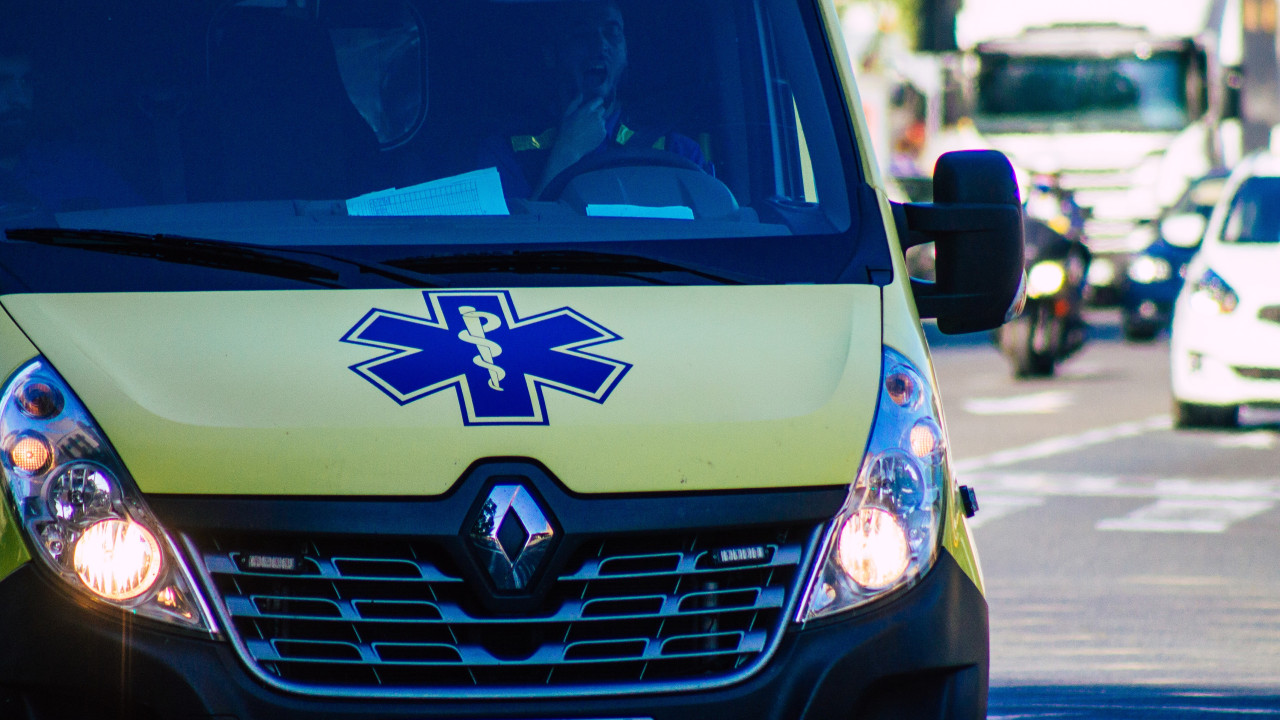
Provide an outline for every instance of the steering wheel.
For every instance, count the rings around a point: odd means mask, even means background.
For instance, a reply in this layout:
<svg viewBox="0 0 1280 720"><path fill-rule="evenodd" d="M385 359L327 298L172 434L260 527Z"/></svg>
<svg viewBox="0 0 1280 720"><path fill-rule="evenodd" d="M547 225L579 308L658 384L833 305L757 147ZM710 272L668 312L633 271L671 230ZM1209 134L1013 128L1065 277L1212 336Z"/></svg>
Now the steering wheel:
<svg viewBox="0 0 1280 720"><path fill-rule="evenodd" d="M556 175L537 196L537 201L553 201L559 198L569 183L578 176L591 172L613 168L642 166L655 167L667 167L688 170L703 171L700 166L675 152L650 148L630 148L624 147L609 149L603 152L590 153Z"/></svg>

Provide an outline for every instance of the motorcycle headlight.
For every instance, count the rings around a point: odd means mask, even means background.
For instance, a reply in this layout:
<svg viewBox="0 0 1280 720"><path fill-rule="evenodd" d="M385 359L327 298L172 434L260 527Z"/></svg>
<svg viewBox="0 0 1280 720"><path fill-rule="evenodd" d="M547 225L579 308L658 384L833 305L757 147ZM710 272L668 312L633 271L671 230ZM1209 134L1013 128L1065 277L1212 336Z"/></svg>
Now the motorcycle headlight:
<svg viewBox="0 0 1280 720"><path fill-rule="evenodd" d="M1061 262L1054 260L1045 260L1036 263L1029 269L1027 283L1027 295L1031 298L1038 298L1054 295L1062 289L1066 280L1066 270Z"/></svg>
<svg viewBox="0 0 1280 720"><path fill-rule="evenodd" d="M1239 303L1239 297L1231 286L1219 275L1211 269L1207 269L1192 285L1189 299L1191 306L1220 314L1228 314L1234 311Z"/></svg>
<svg viewBox="0 0 1280 720"><path fill-rule="evenodd" d="M1170 278L1173 272L1171 264L1166 259L1145 255L1139 255L1131 262L1127 269L1127 274L1130 279L1139 284L1150 284L1164 281Z"/></svg>
<svg viewBox="0 0 1280 720"><path fill-rule="evenodd" d="M870 439L858 476L851 485L845 504L827 531L820 560L813 569L797 620L807 621L858 607L890 592L914 584L934 563L938 550L944 493L949 481L948 450L937 397L924 374L900 353L885 347L880 397Z"/></svg>
<svg viewBox="0 0 1280 720"><path fill-rule="evenodd" d="M211 633L216 627L172 541L147 507L119 458L80 402L52 367L37 357L13 374L0 397L0 436L4 489L36 559L83 597L150 619Z"/></svg>

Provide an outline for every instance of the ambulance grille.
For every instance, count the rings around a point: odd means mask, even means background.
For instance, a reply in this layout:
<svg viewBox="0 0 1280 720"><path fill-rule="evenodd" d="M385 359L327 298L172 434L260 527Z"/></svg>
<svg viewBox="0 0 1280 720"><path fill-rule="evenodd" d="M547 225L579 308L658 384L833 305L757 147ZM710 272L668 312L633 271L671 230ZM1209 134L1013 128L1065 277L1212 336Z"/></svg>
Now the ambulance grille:
<svg viewBox="0 0 1280 720"><path fill-rule="evenodd" d="M216 594L224 624L242 658L265 680L291 690L321 694L471 696L499 690L521 694L564 692L566 688L631 691L738 680L759 668L779 641L802 583L801 571L818 538L818 528L793 526L693 535L616 537L579 543L535 610L514 615L488 611L476 583L467 581L447 552L429 540L331 536L307 538L244 536L187 537L189 550L201 556L204 582Z"/></svg>

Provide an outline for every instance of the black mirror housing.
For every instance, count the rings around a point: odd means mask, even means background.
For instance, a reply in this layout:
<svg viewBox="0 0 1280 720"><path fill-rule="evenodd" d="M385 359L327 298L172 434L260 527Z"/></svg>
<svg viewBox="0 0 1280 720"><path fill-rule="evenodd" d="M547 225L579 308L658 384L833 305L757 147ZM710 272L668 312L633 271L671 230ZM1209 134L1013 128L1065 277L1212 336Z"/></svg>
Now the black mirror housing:
<svg viewBox="0 0 1280 720"><path fill-rule="evenodd" d="M939 331L950 335L994 329L1020 313L1025 289L1023 263L1023 210L1012 166L1003 153L987 150L949 151L940 157L934 170L934 203L893 203L895 221L903 250L933 241L935 248L935 281L910 279L920 318L936 318Z"/></svg>

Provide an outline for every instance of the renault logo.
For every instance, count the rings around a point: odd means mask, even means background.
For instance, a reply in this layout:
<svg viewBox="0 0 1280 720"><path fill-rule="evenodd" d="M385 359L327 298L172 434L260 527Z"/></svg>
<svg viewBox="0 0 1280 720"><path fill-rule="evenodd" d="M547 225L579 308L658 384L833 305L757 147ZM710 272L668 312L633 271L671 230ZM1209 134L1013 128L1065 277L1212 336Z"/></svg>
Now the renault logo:
<svg viewBox="0 0 1280 720"><path fill-rule="evenodd" d="M520 485L498 485L491 490L468 532L469 541L497 589L501 591L519 591L525 588L545 558L555 532L537 501L527 489Z"/></svg>

